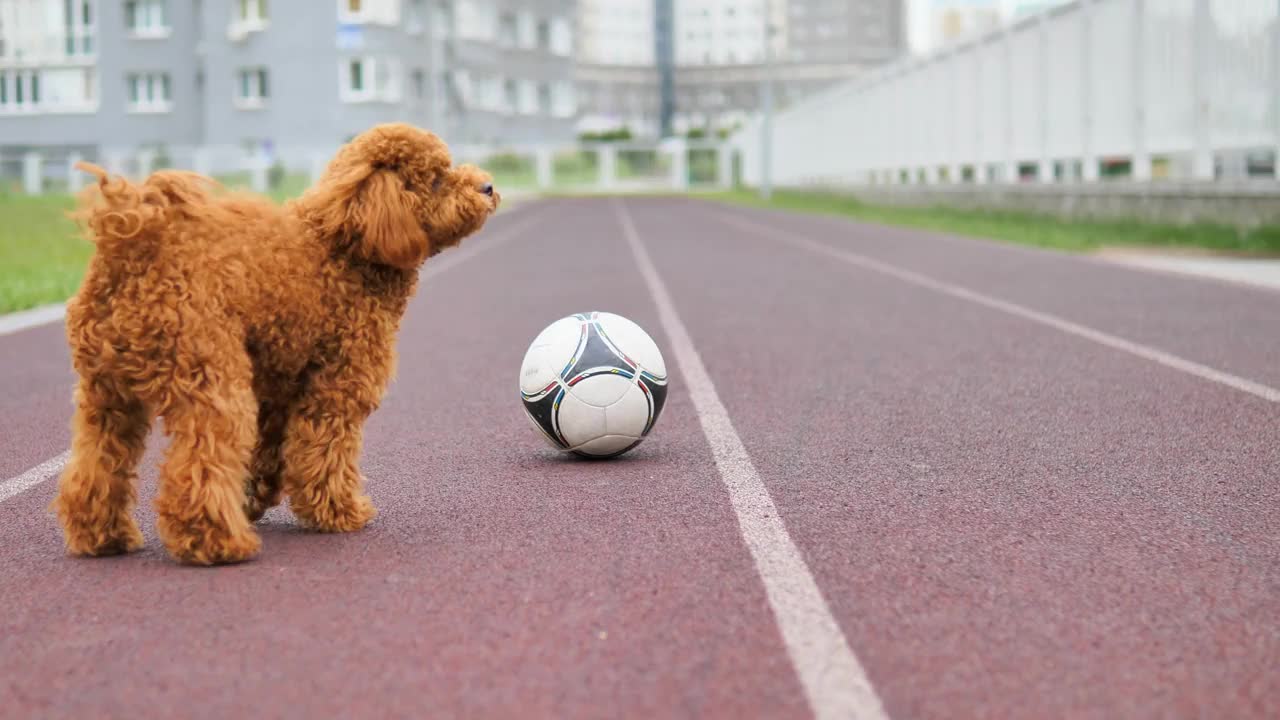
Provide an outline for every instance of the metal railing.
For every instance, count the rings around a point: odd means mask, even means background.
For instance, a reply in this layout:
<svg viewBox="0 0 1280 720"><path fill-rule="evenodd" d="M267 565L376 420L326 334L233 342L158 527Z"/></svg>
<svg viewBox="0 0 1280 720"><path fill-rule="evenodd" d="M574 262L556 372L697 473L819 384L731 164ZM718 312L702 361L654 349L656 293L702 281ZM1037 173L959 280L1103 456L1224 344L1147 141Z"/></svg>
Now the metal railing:
<svg viewBox="0 0 1280 720"><path fill-rule="evenodd" d="M586 143L498 148L470 146L455 146L452 153L456 163L474 163L490 172L500 187L512 191L676 191L727 188L737 183L732 147L728 143L678 140L659 143ZM337 148L282 148L272 155L260 149L249 152L237 147L204 146L124 150L83 148L0 153L0 191L39 194L54 192L77 192L90 178L72 167L83 159L100 165L111 173L138 179L163 168L191 170L214 178L226 185L261 192L294 194L320 177Z"/></svg>

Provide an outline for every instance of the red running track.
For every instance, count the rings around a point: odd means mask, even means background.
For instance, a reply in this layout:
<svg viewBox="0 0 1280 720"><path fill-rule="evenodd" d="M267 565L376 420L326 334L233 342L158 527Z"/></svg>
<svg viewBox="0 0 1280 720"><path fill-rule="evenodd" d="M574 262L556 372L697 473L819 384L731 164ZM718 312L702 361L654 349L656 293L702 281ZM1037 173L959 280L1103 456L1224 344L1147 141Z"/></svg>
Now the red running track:
<svg viewBox="0 0 1280 720"><path fill-rule="evenodd" d="M631 199L623 202L759 476L887 717L1280 717L1280 404L1036 322L839 260L802 242L815 243L1090 328L1274 389L1280 382L1280 294L1212 282L1162 276L1053 254L895 229L675 200ZM141 520L148 546L129 557L91 560L64 557L45 481L0 503L0 717L801 717L823 708L801 681L716 464L664 324L625 238L614 200L546 200L501 216L466 247L437 258L403 326L400 376L367 431L364 465L381 516L364 532L336 537L301 532L279 508L263 520L264 555L245 565L212 569L180 568L162 554L150 509L160 437L145 461ZM527 341L552 319L591 308L630 316L655 335L673 371L673 393L654 435L629 456L607 463L573 461L553 454L522 417L513 387ZM65 450L72 379L59 326L0 337L0 483Z"/></svg>

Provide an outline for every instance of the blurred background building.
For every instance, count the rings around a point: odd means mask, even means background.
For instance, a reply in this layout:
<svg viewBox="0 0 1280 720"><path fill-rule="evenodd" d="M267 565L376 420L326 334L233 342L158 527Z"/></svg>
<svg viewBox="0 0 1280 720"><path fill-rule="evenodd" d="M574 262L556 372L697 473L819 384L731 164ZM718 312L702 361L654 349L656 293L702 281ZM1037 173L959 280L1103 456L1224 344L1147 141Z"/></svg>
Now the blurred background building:
<svg viewBox="0 0 1280 720"><path fill-rule="evenodd" d="M931 12L931 46L940 47L964 38L992 30L1000 26L1002 17L1000 0L936 0Z"/></svg>
<svg viewBox="0 0 1280 720"><path fill-rule="evenodd" d="M581 109L580 128L594 133L624 129L639 137L661 136L665 119L674 133L712 132L732 126L758 108L761 83L767 71L778 81L774 92L781 106L898 58L907 50L903 0L578 0L579 45L575 75ZM663 76L670 77L669 117L663 117ZM771 48L766 40L769 27L774 28ZM670 59L663 59L660 49L670 47Z"/></svg>
<svg viewBox="0 0 1280 720"><path fill-rule="evenodd" d="M400 120L436 128L458 143L533 142L572 138L577 113L573 83L574 1L565 0L0 0L0 154L15 155L31 148L48 152L79 152L89 158L148 147L158 154L191 152L197 146L220 155L265 150L270 156L301 161L301 154L335 146L373 123Z"/></svg>

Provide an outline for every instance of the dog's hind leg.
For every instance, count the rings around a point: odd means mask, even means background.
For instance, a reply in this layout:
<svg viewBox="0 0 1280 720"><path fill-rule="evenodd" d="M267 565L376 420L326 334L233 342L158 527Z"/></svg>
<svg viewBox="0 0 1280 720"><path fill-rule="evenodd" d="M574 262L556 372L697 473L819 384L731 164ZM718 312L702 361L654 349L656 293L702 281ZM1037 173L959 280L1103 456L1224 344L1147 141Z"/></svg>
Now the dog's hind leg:
<svg viewBox="0 0 1280 720"><path fill-rule="evenodd" d="M191 360L191 366L181 369L173 385L182 389L171 397L163 414L166 433L171 436L171 444L163 465L156 505L159 533L171 555L183 562L203 565L236 562L254 557L260 548L260 540L244 513L244 490L256 433L256 404L251 387L251 375L248 360L234 355L199 361L193 353L181 353L180 360ZM208 347L236 347L234 343L217 342Z"/></svg>
<svg viewBox="0 0 1280 720"><path fill-rule="evenodd" d="M66 548L73 554L94 556L118 554L138 549L144 541L132 514L136 499L136 467L143 453L151 419L144 405L110 378L99 376L82 377L75 391L76 407L72 423L73 435L70 458L60 478L57 496L52 504L62 526Z"/></svg>
<svg viewBox="0 0 1280 720"><path fill-rule="evenodd" d="M267 510L280 503L282 492L282 447L288 413L288 403L272 400L264 400L258 406L258 439L252 455L249 478L245 488L245 512L250 522L257 522Z"/></svg>

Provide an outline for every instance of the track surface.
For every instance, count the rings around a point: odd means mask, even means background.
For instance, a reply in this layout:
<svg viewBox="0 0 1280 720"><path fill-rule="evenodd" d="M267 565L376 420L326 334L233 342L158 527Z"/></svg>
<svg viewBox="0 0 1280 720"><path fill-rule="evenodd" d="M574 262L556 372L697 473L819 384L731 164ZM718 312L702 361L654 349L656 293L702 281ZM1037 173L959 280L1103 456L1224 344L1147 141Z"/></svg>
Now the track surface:
<svg viewBox="0 0 1280 720"><path fill-rule="evenodd" d="M907 231L673 200L629 199L623 204L785 526L889 717L1280 717L1280 404L1020 317L844 262L786 238L802 238L1106 333L1272 388L1280 387L1280 294L1208 281L1168 277L1040 252ZM666 351L674 388L654 435L625 458L602 464L553 455L519 412L515 373L527 342L549 321L579 310L609 310L636 319L666 350L671 342L621 229L617 200L547 200L495 219L479 238L436 260L403 325L400 376L367 430L364 466L380 517L362 533L335 537L303 533L280 508L263 520L264 554L249 565L210 569L176 567L161 551L150 506L162 436L155 434L143 470L144 551L124 558L81 560L63 556L48 480L0 502L0 717L809 717L819 710L801 683L675 356ZM71 378L60 325L0 337L0 479L15 477L67 448Z"/></svg>

